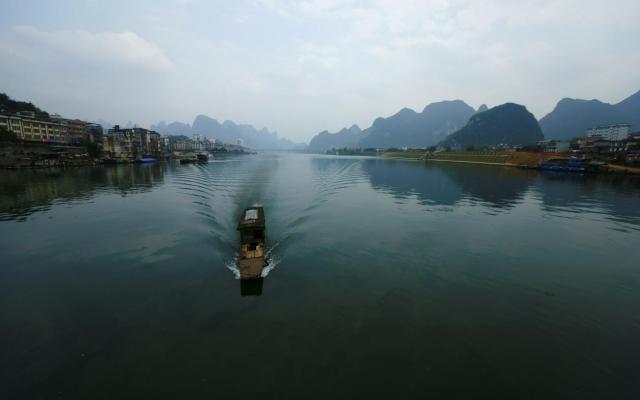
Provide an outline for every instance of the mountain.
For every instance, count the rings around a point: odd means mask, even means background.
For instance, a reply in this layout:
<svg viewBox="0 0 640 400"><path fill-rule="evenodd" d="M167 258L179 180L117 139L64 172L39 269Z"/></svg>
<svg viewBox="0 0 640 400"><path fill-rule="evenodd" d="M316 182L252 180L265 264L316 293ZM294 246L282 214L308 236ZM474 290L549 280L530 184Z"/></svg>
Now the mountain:
<svg viewBox="0 0 640 400"><path fill-rule="evenodd" d="M585 136L587 130L593 126L617 123L626 122L625 114L614 106L597 100L586 100L565 98L558 103L552 112L547 115L540 120L540 126L547 138L568 140L577 137Z"/></svg>
<svg viewBox="0 0 640 400"><path fill-rule="evenodd" d="M349 128L344 128L338 132L334 133L329 133L327 130L322 132L313 137L309 144L309 150L317 152L322 152L334 148L352 148L356 147L358 142L362 137L362 131L356 124Z"/></svg>
<svg viewBox="0 0 640 400"><path fill-rule="evenodd" d="M614 106L623 113L624 113L627 118L625 122L629 123L633 125L632 129L635 131L640 131L640 90L634 94Z"/></svg>
<svg viewBox="0 0 640 400"><path fill-rule="evenodd" d="M427 147L436 144L443 139L450 133L455 131L464 125L470 116L474 114L475 110L460 100L433 103L426 106L421 113L407 108L403 109L391 117L385 118L377 118L371 127L364 131L364 137L358 142L358 147L367 148L414 147Z"/></svg>
<svg viewBox="0 0 640 400"><path fill-rule="evenodd" d="M167 135L181 135L190 136L197 134L214 139L218 139L226 143L236 143L238 139L242 139L245 146L256 149L290 149L299 148L301 145L282 138L278 138L277 132L271 132L265 128L259 130L251 125L239 124L228 120L221 123L215 119L204 115L198 115L191 125L180 122L174 122L167 124L163 121L151 126L151 129Z"/></svg>
<svg viewBox="0 0 640 400"><path fill-rule="evenodd" d="M20 101L14 100L4 93L0 93L0 112L16 113L24 111L33 112L37 117L44 118L48 118L49 114L29 102Z"/></svg>
<svg viewBox="0 0 640 400"><path fill-rule="evenodd" d="M480 113L488 110L488 108L486 104L482 104L478 109L476 112L476 113Z"/></svg>
<svg viewBox="0 0 640 400"><path fill-rule="evenodd" d="M446 101L429 104L419 113L413 110L406 108L387 118L378 117L371 126L363 131L355 125L349 129L345 128L335 134L324 131L316 135L311 141L309 147L313 151L324 151L331 148L379 148L402 147L427 147L436 144L450 133L462 127L476 111L461 100Z"/></svg>
<svg viewBox="0 0 640 400"><path fill-rule="evenodd" d="M180 122L173 122L167 125L164 121L160 121L157 125L151 125L150 129L166 135L182 135L189 136L191 133L191 126L188 124Z"/></svg>
<svg viewBox="0 0 640 400"><path fill-rule="evenodd" d="M629 123L633 125L632 130L640 130L640 91L614 105L595 100L586 100L565 98L558 103L552 112L548 114L539 121L545 137L552 139L569 139L584 136L588 129L594 126L621 123Z"/></svg>
<svg viewBox="0 0 640 400"><path fill-rule="evenodd" d="M476 146L506 144L513 145L535 143L545 138L534 116L524 106L512 103L507 103L473 115L465 126L445 139L439 146L461 149L470 146Z"/></svg>

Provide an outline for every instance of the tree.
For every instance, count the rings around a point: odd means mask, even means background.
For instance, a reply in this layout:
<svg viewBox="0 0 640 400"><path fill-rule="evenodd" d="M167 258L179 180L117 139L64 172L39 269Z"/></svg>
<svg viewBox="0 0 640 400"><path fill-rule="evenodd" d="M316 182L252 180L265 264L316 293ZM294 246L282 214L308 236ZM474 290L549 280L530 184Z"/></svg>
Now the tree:
<svg viewBox="0 0 640 400"><path fill-rule="evenodd" d="M87 152L91 158L98 158L99 154L99 147L96 143L88 142L86 144Z"/></svg>
<svg viewBox="0 0 640 400"><path fill-rule="evenodd" d="M7 130L6 128L2 127L0 127L0 142L15 142L19 141L15 133Z"/></svg>

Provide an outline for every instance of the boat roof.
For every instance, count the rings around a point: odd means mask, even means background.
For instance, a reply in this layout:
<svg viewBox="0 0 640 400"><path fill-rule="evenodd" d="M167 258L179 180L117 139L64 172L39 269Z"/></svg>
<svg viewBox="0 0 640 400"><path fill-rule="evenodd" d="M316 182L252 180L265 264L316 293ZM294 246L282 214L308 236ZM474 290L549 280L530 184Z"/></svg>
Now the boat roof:
<svg viewBox="0 0 640 400"><path fill-rule="evenodd" d="M238 224L238 230L260 228L265 229L265 222L264 207L247 207L244 211Z"/></svg>

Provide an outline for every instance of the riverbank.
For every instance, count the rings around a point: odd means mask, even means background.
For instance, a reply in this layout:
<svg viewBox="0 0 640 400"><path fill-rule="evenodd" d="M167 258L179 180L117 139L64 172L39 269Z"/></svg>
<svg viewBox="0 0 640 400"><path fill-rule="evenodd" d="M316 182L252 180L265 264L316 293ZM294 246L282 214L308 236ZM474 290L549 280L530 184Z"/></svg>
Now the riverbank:
<svg viewBox="0 0 640 400"><path fill-rule="evenodd" d="M573 155L570 153L547 153L525 152L489 151L467 152L447 152L429 153L421 151L409 151L405 152L387 152L382 155L384 157L409 160L413 161L420 160L435 162L488 165L508 167L529 168L535 169L540 162L548 158L569 157ZM604 173L640 175L640 168L623 165L613 164L606 164L601 166L599 172Z"/></svg>
<svg viewBox="0 0 640 400"><path fill-rule="evenodd" d="M18 143L4 142L0 144L0 168L9 169L28 169L58 167L71 167L92 166L101 164L101 161L89 155L86 147L82 146L64 145L55 145L35 143Z"/></svg>

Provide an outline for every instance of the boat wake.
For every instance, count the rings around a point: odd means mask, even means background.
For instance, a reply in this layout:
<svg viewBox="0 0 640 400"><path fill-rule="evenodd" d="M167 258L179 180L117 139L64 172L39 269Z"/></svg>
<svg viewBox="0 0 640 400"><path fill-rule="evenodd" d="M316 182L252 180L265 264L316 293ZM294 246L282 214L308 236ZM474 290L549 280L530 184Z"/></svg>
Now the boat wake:
<svg viewBox="0 0 640 400"><path fill-rule="evenodd" d="M279 243L274 244L267 252L265 256L266 265L263 269L261 273L262 278L266 277L273 270L274 270L281 260L280 258L273 254L273 250L277 247ZM235 279L240 279L240 270L238 266L239 262L239 253L235 253L232 259L228 260L225 264L226 268L230 270L234 275Z"/></svg>

